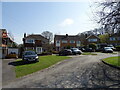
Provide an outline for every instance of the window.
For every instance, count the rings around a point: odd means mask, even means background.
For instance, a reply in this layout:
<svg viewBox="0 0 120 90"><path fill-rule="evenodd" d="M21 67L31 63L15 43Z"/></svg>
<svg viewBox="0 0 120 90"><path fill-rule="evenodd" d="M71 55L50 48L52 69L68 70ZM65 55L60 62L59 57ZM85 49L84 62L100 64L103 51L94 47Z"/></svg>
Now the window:
<svg viewBox="0 0 120 90"><path fill-rule="evenodd" d="M115 37L110 37L110 41L114 41L115 39Z"/></svg>
<svg viewBox="0 0 120 90"><path fill-rule="evenodd" d="M120 40L120 37L117 37L117 40Z"/></svg>
<svg viewBox="0 0 120 90"><path fill-rule="evenodd" d="M80 41L76 41L77 45L78 44L82 43Z"/></svg>
<svg viewBox="0 0 120 90"><path fill-rule="evenodd" d="M67 41L65 40L63 40L62 43L67 43Z"/></svg>
<svg viewBox="0 0 120 90"><path fill-rule="evenodd" d="M71 40L70 43L75 43L75 41L73 40Z"/></svg>
<svg viewBox="0 0 120 90"><path fill-rule="evenodd" d="M60 43L61 42L57 40L56 43Z"/></svg>
<svg viewBox="0 0 120 90"><path fill-rule="evenodd" d="M89 42L97 42L97 39L88 39Z"/></svg>
<svg viewBox="0 0 120 90"><path fill-rule="evenodd" d="M34 43L34 39L26 39L26 43Z"/></svg>
<svg viewBox="0 0 120 90"><path fill-rule="evenodd" d="M56 40L56 46L59 47L60 45L60 41L58 40Z"/></svg>

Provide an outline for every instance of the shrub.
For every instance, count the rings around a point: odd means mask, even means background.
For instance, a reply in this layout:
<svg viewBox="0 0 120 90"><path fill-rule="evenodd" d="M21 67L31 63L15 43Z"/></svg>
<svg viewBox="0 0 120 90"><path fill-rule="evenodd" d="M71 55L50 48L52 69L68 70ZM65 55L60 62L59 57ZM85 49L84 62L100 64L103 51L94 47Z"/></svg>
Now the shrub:
<svg viewBox="0 0 120 90"><path fill-rule="evenodd" d="M89 43L89 48L91 48L95 50L96 50L97 46L95 43L91 43L90 45Z"/></svg>
<svg viewBox="0 0 120 90"><path fill-rule="evenodd" d="M120 45L118 46L116 46L116 50L119 51L120 51Z"/></svg>
<svg viewBox="0 0 120 90"><path fill-rule="evenodd" d="M43 52L39 55L52 55L52 53L50 52Z"/></svg>
<svg viewBox="0 0 120 90"><path fill-rule="evenodd" d="M56 51L52 51L53 54L58 54L60 52Z"/></svg>

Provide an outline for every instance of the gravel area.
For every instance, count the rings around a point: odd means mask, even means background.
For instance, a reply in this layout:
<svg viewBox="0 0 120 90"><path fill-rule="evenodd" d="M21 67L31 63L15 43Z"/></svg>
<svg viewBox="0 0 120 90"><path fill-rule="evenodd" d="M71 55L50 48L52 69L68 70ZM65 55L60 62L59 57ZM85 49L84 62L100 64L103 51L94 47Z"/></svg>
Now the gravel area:
<svg viewBox="0 0 120 90"><path fill-rule="evenodd" d="M116 56L118 55L110 54L98 53L98 55L82 55L74 57L70 59L65 60L47 69L42 70L32 74L25 76L21 78L16 79L15 81L3 86L3 88L120 88L120 70L109 66L102 63L100 59L112 56Z"/></svg>

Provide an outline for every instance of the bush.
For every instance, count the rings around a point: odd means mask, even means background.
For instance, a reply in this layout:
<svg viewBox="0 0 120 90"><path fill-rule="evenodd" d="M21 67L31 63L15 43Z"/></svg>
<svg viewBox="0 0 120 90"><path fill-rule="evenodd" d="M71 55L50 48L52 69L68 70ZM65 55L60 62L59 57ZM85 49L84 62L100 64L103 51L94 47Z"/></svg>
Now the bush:
<svg viewBox="0 0 120 90"><path fill-rule="evenodd" d="M52 55L52 53L50 52L43 52L39 55Z"/></svg>
<svg viewBox="0 0 120 90"><path fill-rule="evenodd" d="M95 43L91 43L90 45L89 43L89 48L91 48L95 50L96 50L97 46Z"/></svg>
<svg viewBox="0 0 120 90"><path fill-rule="evenodd" d="M56 51L52 51L53 54L58 54L60 52Z"/></svg>
<svg viewBox="0 0 120 90"><path fill-rule="evenodd" d="M115 47L117 51L120 51L120 45Z"/></svg>

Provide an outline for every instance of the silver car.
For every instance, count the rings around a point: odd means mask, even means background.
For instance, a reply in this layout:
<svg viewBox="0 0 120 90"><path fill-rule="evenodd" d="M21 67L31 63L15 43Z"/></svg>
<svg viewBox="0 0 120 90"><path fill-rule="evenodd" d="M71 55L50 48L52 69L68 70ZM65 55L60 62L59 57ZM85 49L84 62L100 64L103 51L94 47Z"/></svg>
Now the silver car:
<svg viewBox="0 0 120 90"><path fill-rule="evenodd" d="M111 47L104 47L103 52L109 53L113 53L113 49L112 51Z"/></svg>
<svg viewBox="0 0 120 90"><path fill-rule="evenodd" d="M79 54L79 55L82 54L82 51L77 48L71 48L72 52L74 55Z"/></svg>

